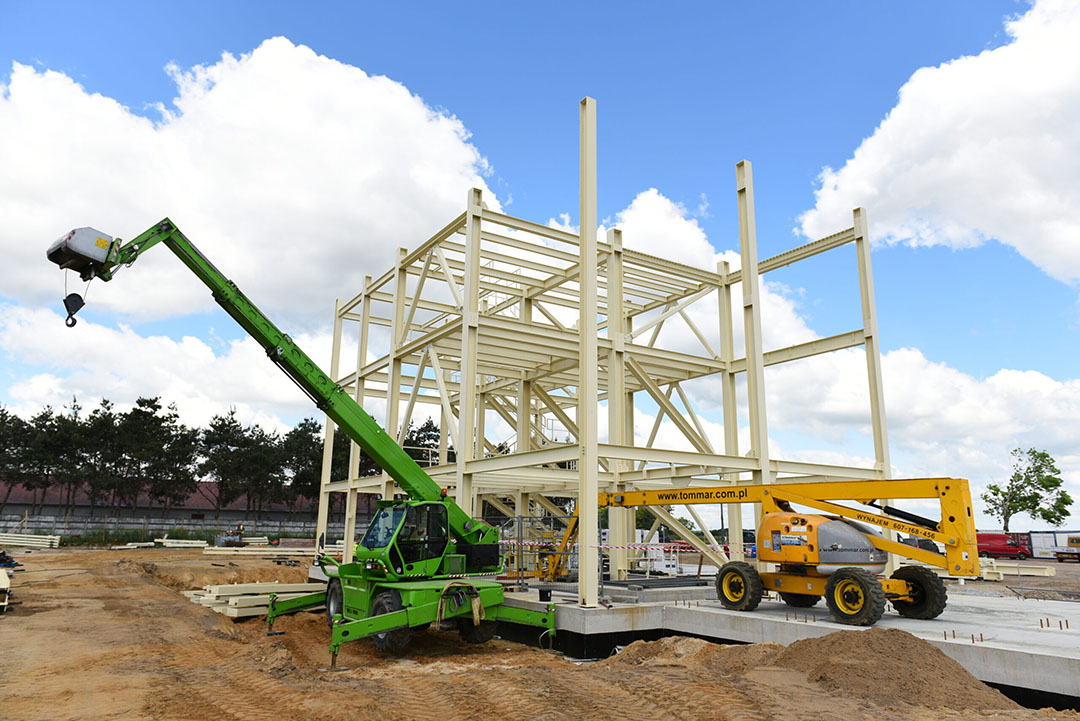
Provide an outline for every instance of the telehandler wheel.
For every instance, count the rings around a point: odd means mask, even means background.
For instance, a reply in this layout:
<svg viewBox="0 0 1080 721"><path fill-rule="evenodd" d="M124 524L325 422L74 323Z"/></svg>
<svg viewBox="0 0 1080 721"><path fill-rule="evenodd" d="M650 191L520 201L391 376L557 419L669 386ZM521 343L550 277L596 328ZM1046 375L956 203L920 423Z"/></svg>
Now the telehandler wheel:
<svg viewBox="0 0 1080 721"><path fill-rule="evenodd" d="M723 565L717 574L715 582L718 597L724 607L732 610L747 611L753 611L759 604L763 595L763 585L760 577L755 568L746 562L733 561Z"/></svg>
<svg viewBox="0 0 1080 721"><path fill-rule="evenodd" d="M861 568L851 567L840 569L831 575L826 585L826 603L832 615L838 622L849 625L871 626L883 615L886 601L884 591L874 575Z"/></svg>
<svg viewBox="0 0 1080 721"><path fill-rule="evenodd" d="M326 593L326 603L325 608L328 626L332 627L334 614L343 614L343 592L340 579L333 578L328 581Z"/></svg>
<svg viewBox="0 0 1080 721"><path fill-rule="evenodd" d="M475 625L472 618L458 618L458 628L461 638L468 643L475 644L485 643L494 637L497 625L497 621L482 620L479 625Z"/></svg>
<svg viewBox="0 0 1080 721"><path fill-rule="evenodd" d="M780 596L785 603L790 606L800 608L807 608L815 606L821 598L820 596L808 594L790 593L780 592Z"/></svg>
<svg viewBox="0 0 1080 721"><path fill-rule="evenodd" d="M931 569L915 566L906 566L900 568L892 574L890 578L907 582L911 590L912 601L893 600L892 604L901 616L918 619L932 619L940 615L947 605L947 591L943 582Z"/></svg>
<svg viewBox="0 0 1080 721"><path fill-rule="evenodd" d="M411 638L411 629L406 627L387 631L372 635L373 642L379 651L393 653L399 653L407 647ZM370 616L377 616L402 610L403 606L400 595L397 590L389 590L376 595L372 603Z"/></svg>

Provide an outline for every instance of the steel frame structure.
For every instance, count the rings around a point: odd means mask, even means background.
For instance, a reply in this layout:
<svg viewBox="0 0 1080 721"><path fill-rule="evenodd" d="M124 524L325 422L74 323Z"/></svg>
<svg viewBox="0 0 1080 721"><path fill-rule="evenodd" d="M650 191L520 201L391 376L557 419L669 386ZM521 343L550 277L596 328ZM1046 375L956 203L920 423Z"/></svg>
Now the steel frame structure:
<svg viewBox="0 0 1080 721"><path fill-rule="evenodd" d="M399 248L396 265L375 279L368 276L359 294L334 304L331 376L360 402L385 401L384 427L402 441L418 404L429 404L440 418L439 464L426 470L467 512L478 516L483 499L513 515L534 516L533 508L563 514L546 496L577 496L581 549L598 537L598 492L679 488L749 481L753 483L888 479L890 468L868 232L864 210L854 209L852 227L758 262L751 163L742 160L736 167L741 269L733 271L725 261L709 271L626 248L618 228L597 239L596 103L587 97L580 104L580 235L488 210L478 189L468 191L465 211L414 249ZM770 456L764 386L766 367L861 345L865 348L875 461L872 469L776 459ZM764 352L762 345L760 276L851 243L856 251L863 326L841 334ZM330 478L334 425L326 423L318 533L325 531L331 493L346 493L346 539L354 537L357 493L394 494L394 484L386 475L358 478L358 447L353 443L347 479ZM722 385L723 441L718 451L682 384L718 374ZM661 507L649 507L660 522L719 565L728 558L707 529L702 541ZM579 604L597 606L599 553L580 553ZM660 330L671 322L683 322L702 347L696 354L659 346ZM609 544L622 547L633 541L634 509L610 508ZM739 452L736 377L746 373L750 448ZM338 367L344 326L357 323L357 366L345 373ZM692 303L716 303L717 334L709 338L687 312ZM693 451L657 447L657 432L665 419L676 426ZM741 286L745 352L737 358L733 342L734 286ZM656 409L646 444L635 443L634 409ZM611 572L624 578L630 560L626 549L610 549ZM515 433L508 444L492 435L488 417L503 420ZM742 519L738 504L729 505L730 538L742 539ZM607 410L608 442L599 442L599 413ZM708 529L691 506L686 506L697 526ZM734 544L730 555L741 559L741 546ZM345 543L345 561L351 560L352 543Z"/></svg>

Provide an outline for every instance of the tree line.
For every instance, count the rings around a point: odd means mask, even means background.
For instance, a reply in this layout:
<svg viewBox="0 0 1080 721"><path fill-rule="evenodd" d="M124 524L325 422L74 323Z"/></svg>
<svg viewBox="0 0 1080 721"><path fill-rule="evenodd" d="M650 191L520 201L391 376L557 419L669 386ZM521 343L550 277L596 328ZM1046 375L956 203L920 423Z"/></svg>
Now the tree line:
<svg viewBox="0 0 1080 721"><path fill-rule="evenodd" d="M212 504L215 514L241 497L246 498L246 511L256 517L270 504L281 503L296 511L304 499L317 502L322 465L323 424L308 417L283 434L239 422L235 410L214 416L204 428L191 428L180 421L176 404L163 405L160 398L139 398L129 411L120 411L107 399L87 414L76 399L59 411L48 406L26 420L0 405L0 515L19 485L33 493L31 514L39 510L50 490L59 491L62 514L72 512L81 492L90 502L92 515L98 509L115 516L124 508L135 509L142 497L165 514L170 507L182 505L197 492ZM409 426L405 441L406 451L423 464L439 442L439 427L430 419L419 427ZM335 435L332 478L346 477L350 439L340 430ZM375 474L378 469L372 460L360 452L360 476Z"/></svg>

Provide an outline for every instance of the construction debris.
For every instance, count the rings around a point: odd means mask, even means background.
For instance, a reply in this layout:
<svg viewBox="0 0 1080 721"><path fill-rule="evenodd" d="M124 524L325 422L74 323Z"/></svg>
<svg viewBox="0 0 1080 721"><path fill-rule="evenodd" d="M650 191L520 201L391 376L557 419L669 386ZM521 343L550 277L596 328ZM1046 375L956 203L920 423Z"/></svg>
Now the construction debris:
<svg viewBox="0 0 1080 721"><path fill-rule="evenodd" d="M6 570L0 569L0 614L6 612L8 606L9 598L11 593L10 588L10 579Z"/></svg>
<svg viewBox="0 0 1080 721"><path fill-rule="evenodd" d="M155 538L153 542L167 548L204 548L208 546L207 541L203 540L175 539L170 539L166 536L161 538Z"/></svg>
<svg viewBox="0 0 1080 721"><path fill-rule="evenodd" d="M266 582L203 586L202 590L182 591L183 595L187 596L192 602L210 608L218 613L234 618L261 616L267 613L271 594L275 594L280 601L324 590L325 585L321 583L290 583Z"/></svg>
<svg viewBox="0 0 1080 721"><path fill-rule="evenodd" d="M56 535L40 535L16 533L0 533L0 546L20 546L36 548L59 548L60 536Z"/></svg>
<svg viewBox="0 0 1080 721"><path fill-rule="evenodd" d="M269 547L208 547L203 549L204 555L275 557L313 557L316 553L316 548L291 548ZM337 543L324 547L324 552L333 555L340 555L344 547L343 542L339 541Z"/></svg>
<svg viewBox="0 0 1080 721"><path fill-rule="evenodd" d="M1056 570L1051 566L1024 564L1001 561L990 558L982 558L980 562L980 571L979 578L986 581L1001 581L1008 577L1024 576L1047 577L1055 576ZM910 559L899 559L899 566L918 566L927 568L942 578L951 579L971 578L950 575L946 570Z"/></svg>
<svg viewBox="0 0 1080 721"><path fill-rule="evenodd" d="M128 544L111 546L109 550L134 550L144 548L151 548L155 547L155 542L129 542Z"/></svg>

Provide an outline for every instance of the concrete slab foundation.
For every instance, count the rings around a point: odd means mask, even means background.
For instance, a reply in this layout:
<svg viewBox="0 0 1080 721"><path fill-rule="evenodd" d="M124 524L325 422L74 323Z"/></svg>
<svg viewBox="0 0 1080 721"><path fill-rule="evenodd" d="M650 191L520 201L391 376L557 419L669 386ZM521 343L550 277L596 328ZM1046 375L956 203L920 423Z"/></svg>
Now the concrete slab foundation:
<svg viewBox="0 0 1080 721"><path fill-rule="evenodd" d="M984 682L1074 697L1080 696L1080 604L1060 601L1041 601L953 594L945 612L936 620L924 621L902 618L890 609L878 622L877 627L902 629L933 644ZM823 603L811 609L794 609L778 601L764 600L756 611L747 613L725 610L715 598L708 600L681 598L675 601L652 603L616 603L610 608L582 608L572 599L561 600L557 594L556 631L589 637L605 634L628 634L651 638L662 632L688 634L721 641L750 643L771 642L785 644L838 631L860 629L833 622ZM507 593L508 604L524 607L541 607L534 592Z"/></svg>

